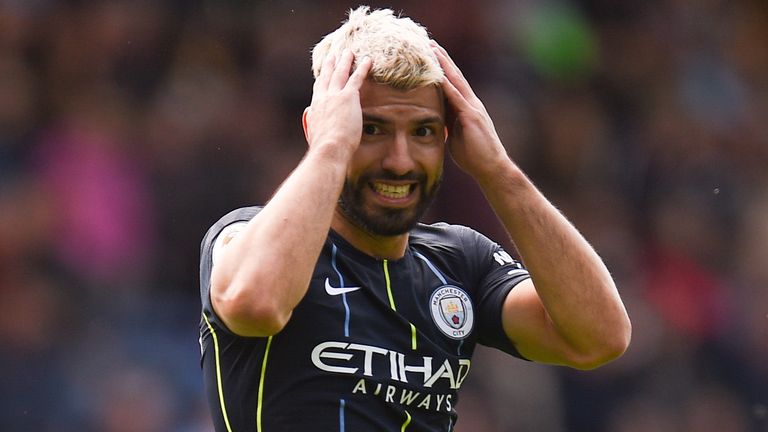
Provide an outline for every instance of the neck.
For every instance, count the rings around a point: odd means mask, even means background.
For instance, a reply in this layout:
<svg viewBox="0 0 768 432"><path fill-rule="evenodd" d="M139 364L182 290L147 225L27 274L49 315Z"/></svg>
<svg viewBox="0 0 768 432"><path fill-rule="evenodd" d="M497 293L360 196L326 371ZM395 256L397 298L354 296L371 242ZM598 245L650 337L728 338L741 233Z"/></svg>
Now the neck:
<svg viewBox="0 0 768 432"><path fill-rule="evenodd" d="M408 233L392 236L380 236L363 229L348 219L341 210L337 208L334 213L330 227L348 242L357 249L377 259L386 259L393 260L402 258L405 253L409 237Z"/></svg>

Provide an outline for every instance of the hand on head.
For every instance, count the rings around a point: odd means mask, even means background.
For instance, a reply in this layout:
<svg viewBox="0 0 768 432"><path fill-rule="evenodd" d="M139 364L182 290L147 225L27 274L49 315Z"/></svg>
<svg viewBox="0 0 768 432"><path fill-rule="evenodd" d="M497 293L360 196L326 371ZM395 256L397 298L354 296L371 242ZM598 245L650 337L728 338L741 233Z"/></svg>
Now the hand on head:
<svg viewBox="0 0 768 432"><path fill-rule="evenodd" d="M449 113L447 124L449 129L448 148L454 160L460 167L478 180L487 175L493 175L495 168L499 162L508 162L506 151L499 138L494 125L484 105L474 92L466 78L444 48L439 45L436 41L432 40L431 44L445 75L441 85L446 99L446 112Z"/></svg>
<svg viewBox="0 0 768 432"><path fill-rule="evenodd" d="M366 58L359 60L356 68L353 72L354 56L349 50L344 50L338 59L333 55L328 55L314 84L311 105L304 111L303 122L306 138L310 147L318 145L336 145L343 149L354 151L359 144L362 130L362 113L360 104L359 91L369 72L371 65L370 59Z"/></svg>

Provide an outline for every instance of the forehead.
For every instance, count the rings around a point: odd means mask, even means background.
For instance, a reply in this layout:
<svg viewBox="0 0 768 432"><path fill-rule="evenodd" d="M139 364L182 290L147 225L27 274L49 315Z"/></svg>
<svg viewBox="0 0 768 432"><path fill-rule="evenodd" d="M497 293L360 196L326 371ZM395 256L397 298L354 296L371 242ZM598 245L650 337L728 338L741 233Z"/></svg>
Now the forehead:
<svg viewBox="0 0 768 432"><path fill-rule="evenodd" d="M444 106L442 93L437 86L430 85L410 90L400 90L385 84L379 84L367 79L361 87L360 92L361 107L364 113L385 115L432 116L437 116L444 120Z"/></svg>

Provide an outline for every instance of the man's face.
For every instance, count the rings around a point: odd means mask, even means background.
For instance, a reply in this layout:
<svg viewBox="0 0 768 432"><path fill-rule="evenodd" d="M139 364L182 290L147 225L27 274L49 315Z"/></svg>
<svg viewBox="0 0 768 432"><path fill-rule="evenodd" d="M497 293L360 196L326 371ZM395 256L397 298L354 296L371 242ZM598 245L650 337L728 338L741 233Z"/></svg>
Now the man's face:
<svg viewBox="0 0 768 432"><path fill-rule="evenodd" d="M374 83L368 79L361 88L360 95L363 117L363 130L361 143L350 164L340 201L341 210L352 223L375 235L392 236L406 233L417 223L432 201L441 179L443 167L445 134L445 117L442 95L436 86L428 86L408 91L397 90L389 86Z"/></svg>

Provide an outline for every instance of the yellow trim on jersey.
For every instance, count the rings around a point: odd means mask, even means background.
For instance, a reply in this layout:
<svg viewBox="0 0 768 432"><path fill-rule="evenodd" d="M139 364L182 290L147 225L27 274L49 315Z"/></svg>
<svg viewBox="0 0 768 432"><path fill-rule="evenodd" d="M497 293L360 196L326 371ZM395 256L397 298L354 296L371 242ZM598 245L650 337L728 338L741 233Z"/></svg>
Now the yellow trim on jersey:
<svg viewBox="0 0 768 432"><path fill-rule="evenodd" d="M386 284L387 293L391 309L395 311L397 310L394 302L393 295L391 289L391 284L388 267L388 260L384 259L383 262L383 266Z"/></svg>
<svg viewBox="0 0 768 432"><path fill-rule="evenodd" d="M257 406L257 432L262 432L261 418L263 402L263 395L264 381L267 363L268 356L270 349L273 336L269 336L266 347L262 364L262 368L259 381L258 399Z"/></svg>
<svg viewBox="0 0 768 432"><path fill-rule="evenodd" d="M389 299L389 307L391 307L393 311L397 312L397 308L395 306L395 299L392 295L392 283L389 279L389 261L384 260L384 279L387 283L387 296ZM416 326L411 323L407 324L411 326L411 349L415 350L417 346L416 341Z"/></svg>
<svg viewBox="0 0 768 432"><path fill-rule="evenodd" d="M213 338L214 343L217 387L222 414L226 427L228 432L232 432L232 429L230 425L224 399L220 362L220 355L218 338L216 333L204 312L202 315Z"/></svg>
<svg viewBox="0 0 768 432"><path fill-rule="evenodd" d="M407 426L409 425L412 419L411 415L407 412L409 411L404 411L407 417L401 428L401 432L405 431Z"/></svg>
<svg viewBox="0 0 768 432"><path fill-rule="evenodd" d="M397 311L394 300L391 287L391 282L389 274L388 265L388 260L384 259L383 262L383 266L387 292L389 302L392 310ZM417 350L417 334L416 327L411 323L409 323L411 331L411 344L412 350Z"/></svg>

